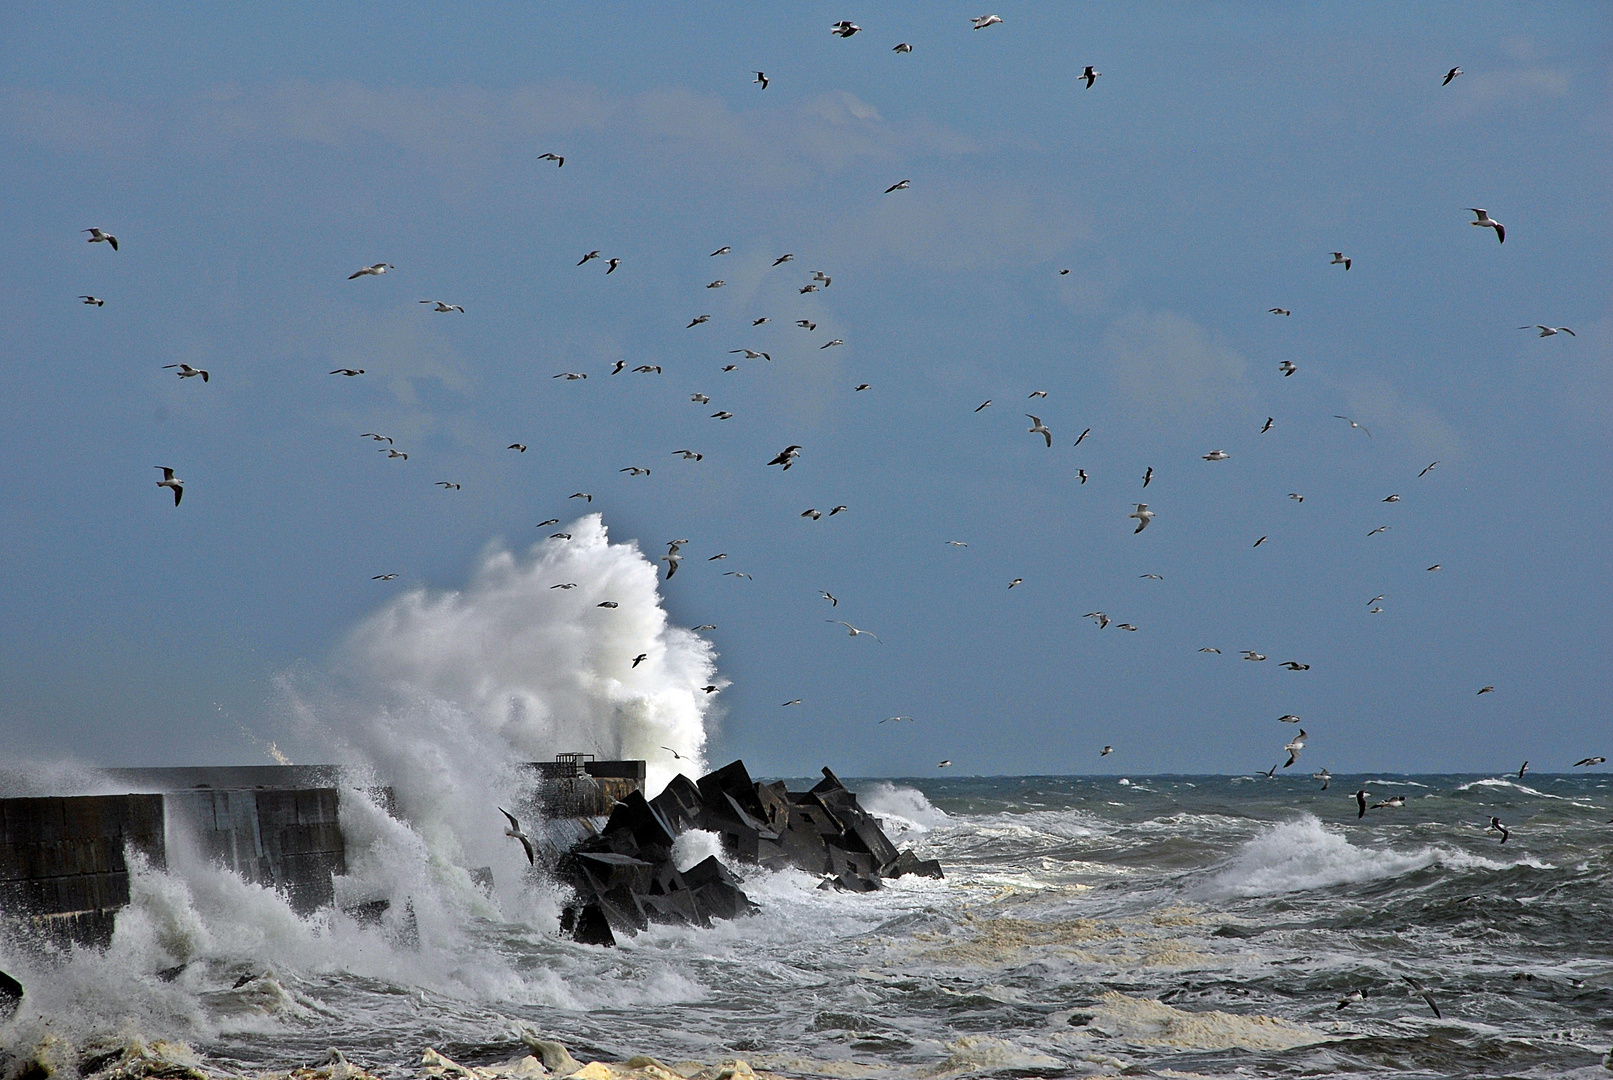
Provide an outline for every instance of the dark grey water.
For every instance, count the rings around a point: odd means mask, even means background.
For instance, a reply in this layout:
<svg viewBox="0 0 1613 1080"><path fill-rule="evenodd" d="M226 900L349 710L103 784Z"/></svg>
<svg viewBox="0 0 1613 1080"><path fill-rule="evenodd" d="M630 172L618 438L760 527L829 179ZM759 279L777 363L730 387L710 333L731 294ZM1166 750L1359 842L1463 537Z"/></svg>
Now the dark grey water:
<svg viewBox="0 0 1613 1080"><path fill-rule="evenodd" d="M187 1040L216 1071L278 1069L319 1059L330 1045L377 1071L414 1075L426 1045L473 1065L520 1055L519 1027L565 1041L579 1058L719 1061L737 1056L784 1074L849 1076L1088 1075L1603 1076L1613 1022L1613 778L1529 775L1525 781L1467 776L1335 777L1327 793L1308 777L997 778L850 782L898 841L944 861L947 881L900 881L877 895L824 893L807 874L751 872L745 886L763 913L707 931L655 928L611 951L581 947L554 937L555 899L541 883L502 882L496 905L465 888L462 876L411 834L348 838L388 852L392 886L415 910L419 943L338 917L299 921L273 895L201 866L142 875L111 952L51 964L11 954L0 961L30 984L29 1008L0 1034L12 1048L37 1040L46 1019L72 1039L106 1029ZM1406 801L1357 819L1354 790ZM1484 827L1494 814L1512 831L1506 845ZM1439 1019L1404 977L1424 984L1443 1014ZM171 983L155 973L184 960L190 965Z"/></svg>

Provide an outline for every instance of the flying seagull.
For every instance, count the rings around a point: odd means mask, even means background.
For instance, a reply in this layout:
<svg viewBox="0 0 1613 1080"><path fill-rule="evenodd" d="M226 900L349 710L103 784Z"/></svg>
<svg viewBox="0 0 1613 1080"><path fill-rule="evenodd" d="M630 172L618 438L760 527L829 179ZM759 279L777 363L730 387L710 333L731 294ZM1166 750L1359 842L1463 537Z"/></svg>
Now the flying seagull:
<svg viewBox="0 0 1613 1080"><path fill-rule="evenodd" d="M1047 448L1051 448L1052 442L1052 435L1050 429L1047 428L1041 419L1031 414L1024 414L1033 421L1033 426L1028 429L1028 433L1039 434L1043 435L1046 441Z"/></svg>
<svg viewBox="0 0 1613 1080"><path fill-rule="evenodd" d="M1243 660L1256 662L1263 661L1267 659L1266 655L1252 650L1242 650Z"/></svg>
<svg viewBox="0 0 1613 1080"><path fill-rule="evenodd" d="M553 379L565 379L569 381L584 380L588 378L587 373L579 373L567 371L552 376Z"/></svg>
<svg viewBox="0 0 1613 1080"><path fill-rule="evenodd" d="M1349 417L1338 414L1333 414L1335 418L1344 419L1352 429L1359 429L1371 438L1370 431Z"/></svg>
<svg viewBox="0 0 1613 1080"><path fill-rule="evenodd" d="M637 467L630 466L617 470L620 472L625 472L635 477L642 475L650 475L651 471L649 468Z"/></svg>
<svg viewBox="0 0 1613 1080"><path fill-rule="evenodd" d="M462 486L461 483L446 481L435 482L433 486L437 486L442 487L445 491L450 490L460 491Z"/></svg>
<svg viewBox="0 0 1613 1080"><path fill-rule="evenodd" d="M1146 573L1138 576L1142 579L1147 579L1163 581L1163 576L1156 573Z"/></svg>
<svg viewBox="0 0 1613 1080"><path fill-rule="evenodd" d="M1375 528L1367 534L1369 538L1374 535L1386 531L1392 527L1387 525L1386 525Z"/></svg>
<svg viewBox="0 0 1613 1080"><path fill-rule="evenodd" d="M457 312L461 313L465 313L463 306L448 304L439 300L420 300L419 303L433 305L433 311L441 313Z"/></svg>
<svg viewBox="0 0 1613 1080"><path fill-rule="evenodd" d="M1041 398L1045 399L1048 395L1048 391L1039 390L1033 391L1027 396L1031 399Z"/></svg>
<svg viewBox="0 0 1613 1080"><path fill-rule="evenodd" d="M101 307L105 305L105 300L91 295L86 295L80 294L78 298L80 298L84 305Z"/></svg>
<svg viewBox="0 0 1613 1080"><path fill-rule="evenodd" d="M527 449L527 444L513 443L508 445L507 449L517 450L522 453L525 453Z"/></svg>
<svg viewBox="0 0 1613 1080"><path fill-rule="evenodd" d="M1292 501L1303 502L1305 497L1299 493L1292 492L1287 495Z"/></svg>
<svg viewBox="0 0 1613 1080"><path fill-rule="evenodd" d="M815 330L817 325L816 323L806 319L797 320L796 324L797 326L810 332Z"/></svg>
<svg viewBox="0 0 1613 1080"><path fill-rule="evenodd" d="M179 506L183 493L184 481L177 479L173 468L161 466L156 466L163 474L163 479L157 482L157 486L172 489L175 507Z"/></svg>
<svg viewBox="0 0 1613 1080"><path fill-rule="evenodd" d="M690 401L703 405L709 403L711 399L702 393L695 393L690 396Z"/></svg>
<svg viewBox="0 0 1613 1080"><path fill-rule="evenodd" d="M866 390L871 388L871 384L863 383L854 387L854 391L858 392Z"/></svg>
<svg viewBox="0 0 1613 1080"><path fill-rule="evenodd" d="M1276 315L1287 316L1291 315L1291 309L1286 309L1279 307L1275 307L1268 309L1268 312Z"/></svg>
<svg viewBox="0 0 1613 1080"><path fill-rule="evenodd" d="M339 368L329 372L330 375L341 375L347 377L353 377L365 374L365 369Z"/></svg>
<svg viewBox="0 0 1613 1080"><path fill-rule="evenodd" d="M968 543L954 540L950 540L945 542L947 545L957 547L968 547Z"/></svg>
<svg viewBox="0 0 1613 1080"><path fill-rule="evenodd" d="M840 338L836 338L820 346L820 350L843 345L844 341Z"/></svg>
<svg viewBox="0 0 1613 1080"><path fill-rule="evenodd" d="M1279 369L1282 373L1284 377L1288 377L1298 370L1298 366L1292 362L1285 359L1279 363Z"/></svg>
<svg viewBox="0 0 1613 1080"><path fill-rule="evenodd" d="M1556 335L1559 333L1566 333L1570 336L1577 336L1574 331L1565 326L1553 327L1539 324L1535 324L1531 326L1523 326L1518 329L1536 329L1540 332L1537 336L1542 338Z"/></svg>
<svg viewBox="0 0 1613 1080"><path fill-rule="evenodd" d="M1223 450L1218 449L1202 455L1202 459L1208 461L1222 461L1227 460L1232 456Z"/></svg>
<svg viewBox="0 0 1613 1080"><path fill-rule="evenodd" d="M1499 831L1501 835L1501 843L1504 844L1507 840L1509 836L1509 832L1506 827L1502 824L1497 816L1492 816L1490 823L1485 831Z"/></svg>
<svg viewBox="0 0 1613 1080"><path fill-rule="evenodd" d="M980 30L992 25L1004 22L999 15L993 14L984 16L974 17L971 19L973 30Z"/></svg>
<svg viewBox="0 0 1613 1080"><path fill-rule="evenodd" d="M1409 976L1402 976L1403 980L1409 984L1426 1002L1437 1018L1442 1018L1440 1011L1432 995L1421 982ZM1505 830L1503 829L1503 841L1505 840Z"/></svg>
<svg viewBox="0 0 1613 1080"><path fill-rule="evenodd" d="M709 289L720 288L726 286L726 281L723 279L716 279L704 286Z"/></svg>
<svg viewBox="0 0 1613 1080"><path fill-rule="evenodd" d="M710 253L709 257L714 257L731 253L731 246L725 245Z"/></svg>
<svg viewBox="0 0 1613 1080"><path fill-rule="evenodd" d="M537 160L548 160L555 161L558 168L563 166L565 160L564 156L558 155L551 152L547 152L538 156Z"/></svg>
<svg viewBox="0 0 1613 1080"><path fill-rule="evenodd" d="M992 403L992 399L987 399L973 410L976 414L977 413L987 407Z"/></svg>
<svg viewBox="0 0 1613 1080"><path fill-rule="evenodd" d="M1150 466L1146 468L1142 485L1145 489L1151 482L1155 471Z"/></svg>
<svg viewBox="0 0 1613 1080"><path fill-rule="evenodd" d="M756 71L753 83L759 84L764 91L767 88L770 81L763 71Z"/></svg>
<svg viewBox="0 0 1613 1080"><path fill-rule="evenodd" d="M1478 227L1485 227L1494 229L1499 243L1504 243L1505 235L1505 228L1503 224L1489 217L1487 210L1480 208L1467 208L1476 215L1476 219L1468 224Z"/></svg>
<svg viewBox="0 0 1613 1080"><path fill-rule="evenodd" d="M641 663L648 659L647 653L641 653L632 659L631 667L636 668Z"/></svg>
<svg viewBox="0 0 1613 1080"><path fill-rule="evenodd" d="M827 591L820 590L820 595L831 603L832 606L837 607L839 600Z"/></svg>
<svg viewBox="0 0 1613 1080"><path fill-rule="evenodd" d="M1425 568L1425 572L1430 572L1442 570L1442 564L1437 563Z"/></svg>
<svg viewBox="0 0 1613 1080"><path fill-rule="evenodd" d="M596 605L597 607L602 608L615 609L619 607L618 602L612 601L605 601Z"/></svg>
<svg viewBox="0 0 1613 1080"><path fill-rule="evenodd" d="M1402 500L1398 494L1391 494L1380 501L1387 503L1397 503Z"/></svg>
<svg viewBox="0 0 1613 1080"><path fill-rule="evenodd" d="M1263 544L1269 537L1265 535L1261 535L1254 543L1251 547L1257 548Z"/></svg>
<svg viewBox="0 0 1613 1080"><path fill-rule="evenodd" d="M1477 695L1482 695L1488 693L1494 693L1496 688L1492 685L1487 685L1477 690Z"/></svg>
<svg viewBox="0 0 1613 1080"><path fill-rule="evenodd" d="M1517 778L1521 780L1529 765L1529 761L1526 759L1521 765L1517 775Z"/></svg>
<svg viewBox="0 0 1613 1080"><path fill-rule="evenodd" d="M566 583L559 583L549 586L550 590L560 589L561 590L569 590L577 587L577 583L573 582Z"/></svg>
<svg viewBox="0 0 1613 1080"><path fill-rule="evenodd" d="M686 758L670 747L660 746L660 748L672 754L675 760L686 760ZM714 690L717 688L713 687L710 689Z"/></svg>
<svg viewBox="0 0 1613 1080"><path fill-rule="evenodd" d="M382 263L377 263L360 269L349 276L348 280L353 280L362 276L380 276L395 268L392 264Z"/></svg>
<svg viewBox="0 0 1613 1080"><path fill-rule="evenodd" d="M1110 617L1105 613L1101 611L1094 611L1088 613L1083 617L1092 619L1100 630L1106 628L1110 622Z"/></svg>
<svg viewBox="0 0 1613 1080"><path fill-rule="evenodd" d="M883 192L887 194L900 190L906 190L910 188L910 180L904 179L892 185Z"/></svg>
<svg viewBox="0 0 1613 1080"><path fill-rule="evenodd" d="M800 445L792 444L781 451L771 460L767 464L768 466L777 465L783 465L783 471L787 471L799 456Z"/></svg>
<svg viewBox="0 0 1613 1080"><path fill-rule="evenodd" d="M585 254L577 265L579 266L583 265L587 262L601 257L601 250L595 249Z"/></svg>
<svg viewBox="0 0 1613 1080"><path fill-rule="evenodd" d="M1280 666L1291 671L1303 671L1310 670L1311 665L1294 661L1283 662Z"/></svg>
<svg viewBox="0 0 1613 1080"><path fill-rule="evenodd" d="M735 414L733 412L724 410L711 414L711 418L722 420L732 419Z"/></svg>
<svg viewBox="0 0 1613 1080"><path fill-rule="evenodd" d="M395 580L399 575L395 573L387 573L389 574L384 574L372 576L371 580L376 581L388 581Z"/></svg>
<svg viewBox="0 0 1613 1080"><path fill-rule="evenodd" d="M1369 793L1363 789L1354 794L1358 807L1358 819L1363 818L1367 809L1367 800Z"/></svg>
<svg viewBox="0 0 1613 1080"><path fill-rule="evenodd" d="M748 348L741 348L739 349L729 350L729 354L742 354L748 359L756 359L760 358L770 361L771 357L768 353L755 351Z"/></svg>
<svg viewBox="0 0 1613 1080"><path fill-rule="evenodd" d="M842 620L825 620L826 622L835 623L843 626L847 628L849 636L854 638L858 636L868 636L872 638L877 642L881 640L873 633L856 628L849 623Z"/></svg>
<svg viewBox="0 0 1613 1080"><path fill-rule="evenodd" d="M1442 82L1442 87L1447 85L1456 78L1464 73L1462 69L1459 67L1452 67L1445 75Z"/></svg>
<svg viewBox="0 0 1613 1080"><path fill-rule="evenodd" d="M1274 421L1273 417L1268 416L1264 424L1258 433L1265 433L1270 430L1273 425Z"/></svg>
<svg viewBox="0 0 1613 1080"><path fill-rule="evenodd" d="M1323 768L1318 772L1312 775L1314 779L1321 779L1323 782L1322 791L1326 791L1330 785L1331 775L1327 769Z"/></svg>
<svg viewBox="0 0 1613 1080"><path fill-rule="evenodd" d="M1142 532L1156 515L1148 509L1148 503L1137 503L1135 511L1127 516L1138 520L1138 525L1134 531L1134 535Z"/></svg>
<svg viewBox="0 0 1613 1080"><path fill-rule="evenodd" d="M1581 759L1574 764L1574 767L1587 767L1602 764L1607 760L1605 756L1594 756Z"/></svg>
<svg viewBox="0 0 1613 1080"><path fill-rule="evenodd" d="M1100 757L1108 755L1113 752L1113 746L1105 744L1100 751Z"/></svg>
<svg viewBox="0 0 1613 1080"><path fill-rule="evenodd" d="M1089 436L1092 430L1089 426L1082 432L1073 445L1078 447L1084 439Z"/></svg>
<svg viewBox="0 0 1613 1080"><path fill-rule="evenodd" d="M733 576L737 578L742 578L748 580L755 580L750 574L742 572L731 571L729 572L725 572L723 576Z"/></svg>
<svg viewBox="0 0 1613 1080"><path fill-rule="evenodd" d="M86 243L108 243L114 252L118 250L118 241L116 237L103 231L99 228L92 227L80 231L92 234L87 239Z"/></svg>
<svg viewBox="0 0 1613 1080"><path fill-rule="evenodd" d="M831 25L831 34L844 38L848 38L861 30L861 27L847 20L841 20Z"/></svg>
<svg viewBox="0 0 1613 1080"><path fill-rule="evenodd" d="M711 316L708 314L704 314L693 318L691 322L685 328L691 328L706 322L710 320Z"/></svg>
<svg viewBox="0 0 1613 1080"><path fill-rule="evenodd" d="M810 508L800 513L799 517L810 518L815 521L821 519L823 512L814 508Z"/></svg>
<svg viewBox="0 0 1613 1080"><path fill-rule="evenodd" d="M391 448L386 448L377 451L387 453L389 460L396 459L408 460L409 455L405 452L398 451Z"/></svg>
<svg viewBox="0 0 1613 1080"><path fill-rule="evenodd" d="M753 320L752 326L758 326L770 321L769 317L764 316Z"/></svg>
<svg viewBox="0 0 1613 1080"><path fill-rule="evenodd" d="M584 492L578 492L568 496L569 499L584 498L587 502L591 503L592 499L592 495Z"/></svg>
<svg viewBox="0 0 1613 1080"><path fill-rule="evenodd" d="M781 707L786 707L802 703L803 699L797 698L781 703Z"/></svg>
<svg viewBox="0 0 1613 1080"><path fill-rule="evenodd" d="M1404 808L1406 800L1404 796L1395 796L1371 805L1370 809L1397 808Z"/></svg>
<svg viewBox="0 0 1613 1080"><path fill-rule="evenodd" d="M937 763L937 768L944 768L951 767L953 763L952 763L951 759L945 759Z"/></svg>
<svg viewBox="0 0 1613 1080"><path fill-rule="evenodd" d="M1008 588L1010 590L1023 582L1023 578L1015 578L1009 583Z"/></svg>
<svg viewBox="0 0 1613 1080"><path fill-rule="evenodd" d="M1080 483L1084 485L1088 479L1088 475L1084 469L1078 469L1077 473Z"/></svg>
<svg viewBox="0 0 1613 1080"><path fill-rule="evenodd" d="M1221 649L1214 647L1203 647L1196 651L1207 653L1212 653L1217 655L1221 655Z"/></svg>
<svg viewBox="0 0 1613 1080"><path fill-rule="evenodd" d="M776 266L795 259L793 253L787 253L775 259L772 265Z"/></svg>
<svg viewBox="0 0 1613 1080"><path fill-rule="evenodd" d="M1302 728L1296 737L1284 746L1284 750L1289 754L1289 759L1282 765L1285 769L1293 765L1306 744L1306 733Z"/></svg>
<svg viewBox="0 0 1613 1080"><path fill-rule="evenodd" d="M914 50L911 44L903 42L894 46L892 51L899 53L910 53Z"/></svg>
<svg viewBox="0 0 1613 1080"><path fill-rule="evenodd" d="M1342 252L1336 251L1332 253L1332 259L1329 265L1343 265L1348 272L1352 264L1352 259L1345 257Z"/></svg>
<svg viewBox="0 0 1613 1080"><path fill-rule="evenodd" d="M182 379L200 376L204 383L209 382L210 374L207 370L197 369L186 363L163 365L163 369L177 369L176 375Z"/></svg>
<svg viewBox="0 0 1613 1080"><path fill-rule="evenodd" d="M704 454L690 450L685 449L683 450L676 450L672 452L673 456L680 456L687 460L691 460L698 461L703 459Z"/></svg>
<svg viewBox="0 0 1613 1080"><path fill-rule="evenodd" d="M535 856L531 840L522 830L519 821L507 811L500 807L500 812L509 820L509 826L505 831L505 835L519 840L529 860L529 864L535 865Z"/></svg>
<svg viewBox="0 0 1613 1080"><path fill-rule="evenodd" d="M1086 65L1082 73L1077 78L1086 82L1086 88L1091 89L1096 80L1102 73L1095 70L1094 66L1090 65Z"/></svg>
<svg viewBox="0 0 1613 1080"><path fill-rule="evenodd" d="M1278 718L1278 722L1283 723L1300 723L1301 719L1298 715L1292 714L1287 714Z"/></svg>
<svg viewBox="0 0 1613 1080"><path fill-rule="evenodd" d="M613 273L619 266L622 260L618 257L612 257L607 260L607 275Z"/></svg>

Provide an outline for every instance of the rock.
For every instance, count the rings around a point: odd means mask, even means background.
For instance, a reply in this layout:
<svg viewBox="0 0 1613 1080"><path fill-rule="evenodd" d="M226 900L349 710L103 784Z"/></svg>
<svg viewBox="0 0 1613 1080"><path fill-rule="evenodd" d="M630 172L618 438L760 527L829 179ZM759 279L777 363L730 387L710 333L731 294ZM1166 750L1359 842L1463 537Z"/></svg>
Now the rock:
<svg viewBox="0 0 1613 1080"><path fill-rule="evenodd" d="M543 1066L555 1075L563 1077L573 1074L582 1067L570 1054L565 1045L557 1041L540 1039L530 1031L521 1031L520 1039L540 1058Z"/></svg>
<svg viewBox="0 0 1613 1080"><path fill-rule="evenodd" d="M422 1065L427 1075L433 1077L456 1076L476 1079L473 1071L452 1061L429 1046L422 1053Z"/></svg>
<svg viewBox="0 0 1613 1080"><path fill-rule="evenodd" d="M571 1080L615 1080L615 1075L607 1064L597 1061L592 1061L570 1074Z"/></svg>

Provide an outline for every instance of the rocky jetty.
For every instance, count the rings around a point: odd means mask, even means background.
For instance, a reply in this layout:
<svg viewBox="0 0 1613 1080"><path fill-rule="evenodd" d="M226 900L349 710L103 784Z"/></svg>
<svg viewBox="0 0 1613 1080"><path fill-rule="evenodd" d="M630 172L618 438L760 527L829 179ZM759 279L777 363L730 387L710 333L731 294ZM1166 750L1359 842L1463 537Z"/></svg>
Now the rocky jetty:
<svg viewBox="0 0 1613 1080"><path fill-rule="evenodd" d="M654 800L635 790L615 804L602 830L575 843L556 861L555 873L572 887L577 899L562 918L562 931L584 943L613 945L616 933L634 933L658 922L709 926L712 919L730 919L757 911L734 875L714 856L680 872L671 851L678 834L695 829L717 833L730 859L771 869L796 868L825 877L821 887L864 893L882 888L882 880L909 874L942 878L939 861L919 859L911 850L899 851L830 768L823 768L824 779L807 792L790 792L783 782L755 783L740 759L693 781L679 774Z"/></svg>

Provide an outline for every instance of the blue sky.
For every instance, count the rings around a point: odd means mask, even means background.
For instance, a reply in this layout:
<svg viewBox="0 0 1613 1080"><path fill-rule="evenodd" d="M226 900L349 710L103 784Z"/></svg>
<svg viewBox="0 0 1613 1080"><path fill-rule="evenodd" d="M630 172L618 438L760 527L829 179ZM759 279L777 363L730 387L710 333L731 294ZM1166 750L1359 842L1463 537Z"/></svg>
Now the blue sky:
<svg viewBox="0 0 1613 1080"><path fill-rule="evenodd" d="M582 489L612 534L658 556L672 536L692 540L663 601L676 625L708 624L728 686L708 720L713 762L743 755L761 773L916 774L949 757L966 772L1247 771L1281 758L1283 712L1305 717L1311 769L1549 770L1610 749L1613 375L1610 22L1605 5L997 6L1004 23L972 32L973 7L851 4L847 6L268 7L19 5L0 36L0 283L7 301L0 445L13 480L0 507L0 714L12 756L122 763L257 761L271 739L302 759L283 687L288 674L327 670L353 628L404 588L459 589L487 550L532 545L538 520L576 517ZM175 465L188 484L179 510L153 485L155 463ZM357 435L389 432L412 456L392 463ZM1478 205L1508 225L1507 243L1465 223ZM788 475L762 464L790 442L805 447ZM575 262L592 248L624 260L616 273ZM1125 515L1142 499L1159 515L1141 536ZM662 366L662 375L607 374L616 359ZM82 242L92 224L119 235L121 251ZM1081 616L1097 608L1139 630L1099 629ZM179 361L212 371L208 385L161 369ZM849 639L829 616L875 631L883 643ZM1544 340L1514 327L1537 322L1576 330ZM1052 450L1026 430L1030 411L1054 430ZM349 272L380 260L397 270L350 283ZM425 297L464 305L466 315L428 313ZM846 41L827 32L842 17L864 28ZM818 269L833 286L799 294Z"/></svg>

